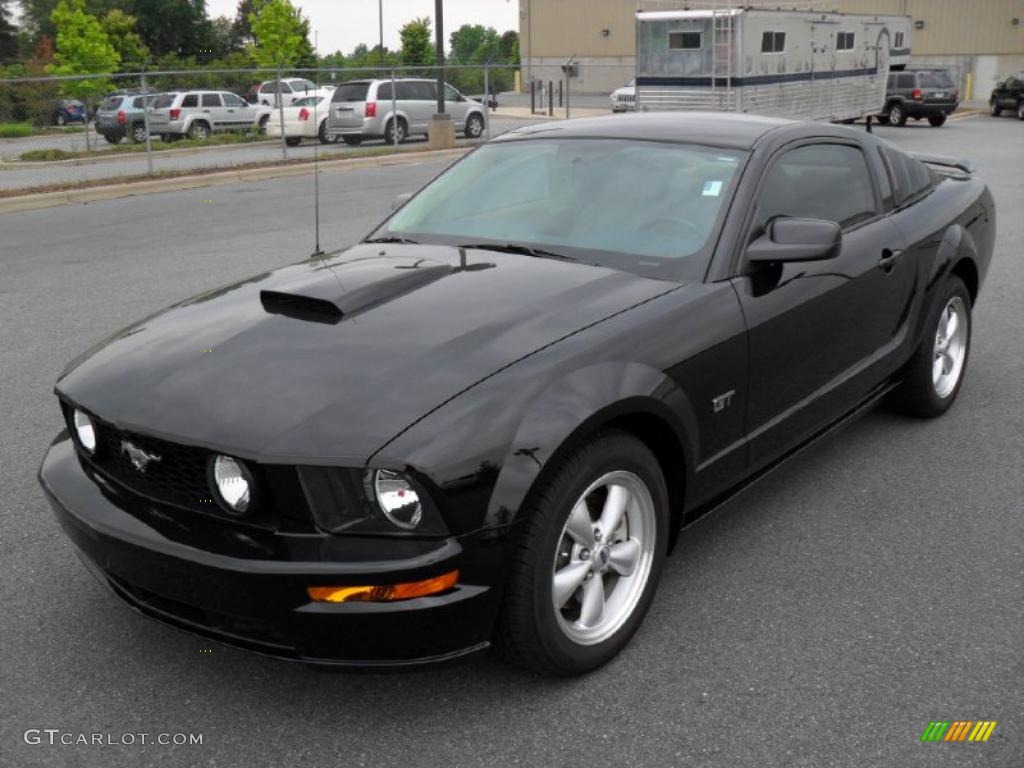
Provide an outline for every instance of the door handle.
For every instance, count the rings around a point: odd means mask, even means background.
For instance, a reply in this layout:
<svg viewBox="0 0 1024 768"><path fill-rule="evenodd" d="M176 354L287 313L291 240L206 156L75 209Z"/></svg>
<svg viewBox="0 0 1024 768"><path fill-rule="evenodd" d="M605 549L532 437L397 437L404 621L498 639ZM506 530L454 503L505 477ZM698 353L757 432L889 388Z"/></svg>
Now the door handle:
<svg viewBox="0 0 1024 768"><path fill-rule="evenodd" d="M877 266L884 271L888 273L892 270L896 263L902 255L904 251L886 248L882 250L882 255Z"/></svg>

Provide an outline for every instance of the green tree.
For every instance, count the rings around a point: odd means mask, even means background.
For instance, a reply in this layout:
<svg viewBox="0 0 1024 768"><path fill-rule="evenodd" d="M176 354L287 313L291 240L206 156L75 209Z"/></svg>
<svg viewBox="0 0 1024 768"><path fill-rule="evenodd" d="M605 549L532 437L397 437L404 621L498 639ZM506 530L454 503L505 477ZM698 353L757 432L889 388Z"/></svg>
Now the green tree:
<svg viewBox="0 0 1024 768"><path fill-rule="evenodd" d="M119 9L114 9L104 16L101 23L110 43L118 53L123 71L138 71L148 62L150 54L149 50L136 30L137 19Z"/></svg>
<svg viewBox="0 0 1024 768"><path fill-rule="evenodd" d="M257 12L250 14L249 18L255 45L254 53L257 61L261 66L287 68L297 65L303 58L307 58L312 51L307 36L309 25L289 0L266 0Z"/></svg>
<svg viewBox="0 0 1024 768"><path fill-rule="evenodd" d="M519 36L518 32L514 30L509 30L502 34L499 40L499 55L502 63L513 64L517 65L520 63Z"/></svg>
<svg viewBox="0 0 1024 768"><path fill-rule="evenodd" d="M400 35L402 46L400 56L401 63L406 66L416 66L431 65L435 63L434 47L431 43L431 21L429 17L414 19L403 26L400 31Z"/></svg>
<svg viewBox="0 0 1024 768"><path fill-rule="evenodd" d="M118 52L111 43L98 19L85 11L84 0L60 0L52 13L56 34L56 48L52 64L47 66L47 71L55 75L76 75L110 73L115 71L120 61ZM61 88L66 96L86 99L99 96L111 88L108 78L90 78L79 81L69 81Z"/></svg>
<svg viewBox="0 0 1024 768"><path fill-rule="evenodd" d="M0 0L0 65L19 59L19 50L18 31L11 20L10 11L7 6L7 0Z"/></svg>
<svg viewBox="0 0 1024 768"><path fill-rule="evenodd" d="M132 13L136 16L138 32L154 57L158 58L168 53L175 53L185 56L199 55L209 48L212 36L211 23L207 17L205 0L133 0Z"/></svg>

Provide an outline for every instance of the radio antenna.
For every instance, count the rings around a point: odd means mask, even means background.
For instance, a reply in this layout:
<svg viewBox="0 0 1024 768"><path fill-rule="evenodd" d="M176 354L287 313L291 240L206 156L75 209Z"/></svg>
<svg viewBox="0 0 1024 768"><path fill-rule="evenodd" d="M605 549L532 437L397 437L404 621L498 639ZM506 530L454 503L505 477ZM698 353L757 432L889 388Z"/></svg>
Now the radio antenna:
<svg viewBox="0 0 1024 768"><path fill-rule="evenodd" d="M320 212L319 189L319 141L320 131L319 127L318 106L321 99L319 92L321 87L316 82L316 98L314 102L314 126L316 126L316 141L314 145L314 214L315 248L310 258L324 255L320 243ZM318 58L318 31L314 31L314 50Z"/></svg>

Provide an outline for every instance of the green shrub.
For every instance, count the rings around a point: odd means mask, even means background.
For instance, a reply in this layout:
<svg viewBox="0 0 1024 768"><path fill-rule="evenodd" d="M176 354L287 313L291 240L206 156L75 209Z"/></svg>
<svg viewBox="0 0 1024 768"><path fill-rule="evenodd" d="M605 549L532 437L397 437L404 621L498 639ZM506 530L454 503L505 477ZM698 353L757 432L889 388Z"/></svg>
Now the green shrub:
<svg viewBox="0 0 1024 768"><path fill-rule="evenodd" d="M47 161L68 159L75 157L75 153L56 148L42 149L31 150L20 154L19 159L25 161Z"/></svg>
<svg viewBox="0 0 1024 768"><path fill-rule="evenodd" d="M0 123L0 138L18 138L32 135L33 131L32 125L28 123Z"/></svg>

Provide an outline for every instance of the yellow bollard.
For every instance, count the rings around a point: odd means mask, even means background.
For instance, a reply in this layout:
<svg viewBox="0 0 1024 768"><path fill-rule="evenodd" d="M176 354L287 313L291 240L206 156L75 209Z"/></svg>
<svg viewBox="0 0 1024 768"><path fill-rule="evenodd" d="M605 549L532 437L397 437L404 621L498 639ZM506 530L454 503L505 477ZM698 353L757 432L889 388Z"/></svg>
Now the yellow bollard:
<svg viewBox="0 0 1024 768"><path fill-rule="evenodd" d="M514 73L514 90L518 93L522 93L522 77L520 71L516 70Z"/></svg>
<svg viewBox="0 0 1024 768"><path fill-rule="evenodd" d="M973 94L973 78L972 73L968 72L966 76L965 84L964 101L971 101Z"/></svg>

